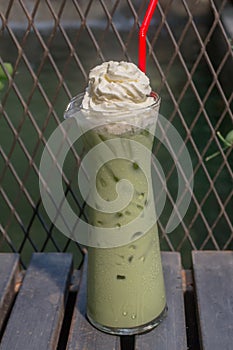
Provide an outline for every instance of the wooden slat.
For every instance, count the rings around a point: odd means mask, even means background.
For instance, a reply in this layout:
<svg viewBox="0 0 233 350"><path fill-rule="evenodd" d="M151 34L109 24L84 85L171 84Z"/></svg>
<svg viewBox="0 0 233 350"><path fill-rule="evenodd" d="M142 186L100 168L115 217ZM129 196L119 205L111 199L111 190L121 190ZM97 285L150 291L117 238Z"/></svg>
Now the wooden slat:
<svg viewBox="0 0 233 350"><path fill-rule="evenodd" d="M15 285L19 270L19 254L4 253L0 253L0 333L6 317L14 299L15 295Z"/></svg>
<svg viewBox="0 0 233 350"><path fill-rule="evenodd" d="M1 350L20 350L24 349L37 350L41 350L56 349L64 311L64 307L67 295L68 286L72 269L72 257L70 254L50 253L34 253L32 258L9 319L0 347Z"/></svg>
<svg viewBox="0 0 233 350"><path fill-rule="evenodd" d="M168 310L167 316L159 326L146 334L136 336L136 350L171 350L187 350L186 329L185 322L184 303L182 286L180 253L164 252L162 254L162 261L164 273L166 291Z"/></svg>
<svg viewBox="0 0 233 350"><path fill-rule="evenodd" d="M106 334L94 328L87 320L85 315L86 313L86 294L87 272L87 258L85 258L81 281L77 301L75 307L71 326L70 333L67 346L67 350L95 350L99 349L104 350L120 350L120 338L115 336Z"/></svg>
<svg viewBox="0 0 233 350"><path fill-rule="evenodd" d="M218 349L231 350L233 347L233 251L223 252L224 251L218 252L214 251L202 252L195 251L192 254L196 295L199 321L200 338L203 350L220 350Z"/></svg>

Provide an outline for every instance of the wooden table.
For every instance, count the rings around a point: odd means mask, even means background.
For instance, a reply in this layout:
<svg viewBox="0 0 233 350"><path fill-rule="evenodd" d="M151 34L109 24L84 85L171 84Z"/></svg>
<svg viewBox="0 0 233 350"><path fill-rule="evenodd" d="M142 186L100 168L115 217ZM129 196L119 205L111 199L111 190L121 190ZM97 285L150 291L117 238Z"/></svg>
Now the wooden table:
<svg viewBox="0 0 233 350"><path fill-rule="evenodd" d="M193 271L183 271L179 253L163 252L162 257L167 294L168 314L163 323L153 330L144 335L119 337L106 334L97 330L89 324L85 317L86 277L85 267L81 271L73 270L72 263L72 255L65 253L34 253L27 271L20 271L18 254L0 253L0 350L46 350L50 349L85 350L178 350L188 349L199 350L231 350L233 346L233 251L222 252L210 251L192 251Z"/></svg>

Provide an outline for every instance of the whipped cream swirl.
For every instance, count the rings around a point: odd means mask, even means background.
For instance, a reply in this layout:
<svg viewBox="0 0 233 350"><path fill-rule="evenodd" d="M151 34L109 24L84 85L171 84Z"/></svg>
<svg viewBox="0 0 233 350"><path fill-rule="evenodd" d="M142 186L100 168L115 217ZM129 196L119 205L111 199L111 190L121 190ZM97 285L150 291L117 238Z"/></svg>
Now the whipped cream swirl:
<svg viewBox="0 0 233 350"><path fill-rule="evenodd" d="M97 66L90 71L89 78L89 83L82 102L82 108L86 110L99 112L104 111L131 110L143 108L150 106L154 103L154 98L150 96L151 90L149 78L133 63L121 61L122 62L110 61Z"/></svg>

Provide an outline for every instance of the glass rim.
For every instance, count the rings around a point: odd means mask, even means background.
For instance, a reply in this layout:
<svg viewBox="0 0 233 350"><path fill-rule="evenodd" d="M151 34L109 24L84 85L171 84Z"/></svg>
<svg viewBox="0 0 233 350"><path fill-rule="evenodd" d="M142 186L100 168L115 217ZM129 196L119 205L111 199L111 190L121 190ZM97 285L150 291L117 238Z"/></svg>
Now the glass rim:
<svg viewBox="0 0 233 350"><path fill-rule="evenodd" d="M141 106L138 108L131 108L133 109L127 108L123 110L119 109L96 110L88 109L82 107L82 101L85 94L85 92L80 93L73 97L71 99L65 110L64 117L66 119L72 117L71 113L80 112L98 114L104 115L103 114L115 115L120 114L122 115L134 112L135 113L142 111L150 110L154 108L159 106L161 101L161 97L155 92L152 91L149 97L153 97L154 99L153 103L149 105L143 107Z"/></svg>

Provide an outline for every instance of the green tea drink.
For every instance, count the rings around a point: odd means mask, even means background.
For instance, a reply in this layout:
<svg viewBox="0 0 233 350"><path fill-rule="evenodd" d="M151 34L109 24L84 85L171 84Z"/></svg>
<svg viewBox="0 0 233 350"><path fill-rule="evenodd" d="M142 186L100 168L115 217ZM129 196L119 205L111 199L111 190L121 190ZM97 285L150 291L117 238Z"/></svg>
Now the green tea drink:
<svg viewBox="0 0 233 350"><path fill-rule="evenodd" d="M162 315L166 305L165 294L157 228L155 223L141 238L133 239L141 235L137 226L131 228L132 242L123 246L112 248L88 248L88 306L87 315L91 322L101 329L118 334L131 334L152 328L159 320ZM119 229L139 215L147 204L150 181L150 171L146 176L138 165L137 160L144 155L136 153L131 149L132 162L121 158L110 161L97 172L96 185L99 194L107 201L113 201L116 197L116 184L122 179L127 179L133 186L134 190L133 197L129 205L119 212L107 214L89 208L89 219L92 225L106 227L115 227ZM128 134L120 135L125 145L128 138L152 148L152 136L145 131L136 130ZM92 140L98 135L102 139L107 139L107 135L99 134L97 130ZM150 159L148 158L148 171L150 168ZM150 215L155 215L154 210Z"/></svg>
<svg viewBox="0 0 233 350"><path fill-rule="evenodd" d="M82 102L81 110L89 125L84 138L87 154L99 146L93 157L89 159L89 168L96 171L95 181L90 183L90 196L94 205L88 205L88 222L96 229L102 228L109 230L109 235L113 235L111 231L114 227L114 234L128 239L122 239L112 247L108 242L105 247L96 240L96 245L88 248L87 316L91 323L101 330L115 334L134 334L146 331L156 326L163 318L166 308L166 302L158 234L155 215L151 177L151 159L150 154L153 143L153 134L157 118L160 101L158 96L150 97L151 91L148 78L132 63L120 62L106 62L91 71L88 88ZM117 209L111 211L111 206L114 201L118 201ZM118 185L122 184L122 180L126 181L131 187L124 183L120 193ZM126 202L131 192L130 201Z"/></svg>

